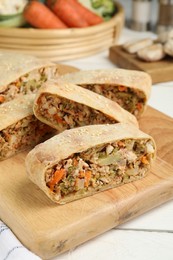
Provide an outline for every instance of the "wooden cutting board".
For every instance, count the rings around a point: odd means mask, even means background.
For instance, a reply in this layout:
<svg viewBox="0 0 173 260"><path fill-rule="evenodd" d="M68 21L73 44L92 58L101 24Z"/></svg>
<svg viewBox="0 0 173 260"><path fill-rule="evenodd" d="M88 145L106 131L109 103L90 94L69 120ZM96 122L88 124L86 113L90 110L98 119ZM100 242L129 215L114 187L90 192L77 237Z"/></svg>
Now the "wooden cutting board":
<svg viewBox="0 0 173 260"><path fill-rule="evenodd" d="M59 206L49 200L43 192L26 177L24 162L27 153L22 153L12 158L0 163L0 218L8 225L23 244L36 254L45 259L51 258L84 242L112 228L137 216L173 198L173 120L165 115L149 107L140 121L141 128L154 137L156 141L158 149L158 156L152 170L146 178L123 186L100 193L96 195L67 204Z"/></svg>
<svg viewBox="0 0 173 260"><path fill-rule="evenodd" d="M155 62L146 62L141 60L137 58L136 54L130 54L123 50L121 46L114 46L109 49L109 59L118 66L125 69L139 70L147 72L151 76L153 83L157 83L161 82L172 81L173 79L173 72L172 74L173 68L173 58L166 56L163 60Z"/></svg>

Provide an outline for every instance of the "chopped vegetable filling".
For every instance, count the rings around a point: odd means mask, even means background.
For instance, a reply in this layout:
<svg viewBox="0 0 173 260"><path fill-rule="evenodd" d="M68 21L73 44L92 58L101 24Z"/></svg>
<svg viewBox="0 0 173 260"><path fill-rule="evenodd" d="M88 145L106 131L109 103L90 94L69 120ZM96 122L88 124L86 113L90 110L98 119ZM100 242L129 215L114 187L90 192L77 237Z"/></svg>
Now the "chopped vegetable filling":
<svg viewBox="0 0 173 260"><path fill-rule="evenodd" d="M52 168L47 169L45 178L46 184L52 192L58 194L61 198L69 194L82 193L93 190L104 190L111 187L113 185L115 186L135 180L139 179L145 176L149 168L154 155L154 145L151 140L140 140L138 141L130 139L126 140L121 140L117 142L102 145L91 148L84 152L73 154L68 158L60 162Z"/></svg>
<svg viewBox="0 0 173 260"><path fill-rule="evenodd" d="M142 91L133 90L130 88L123 86L116 86L107 84L101 85L93 85L89 84L91 85L81 85L81 87L83 87L95 92L108 98L116 102L122 107L128 111L133 114L137 117L142 113L144 109L144 105L146 102L146 98L142 92Z"/></svg>
<svg viewBox="0 0 173 260"><path fill-rule="evenodd" d="M0 159L4 159L9 157L13 155L17 152L24 150L38 143L44 137L46 133L48 133L52 132L52 129L48 126L44 124L39 121L32 115L31 115L12 125L3 130L0 131Z"/></svg>
<svg viewBox="0 0 173 260"><path fill-rule="evenodd" d="M42 94L38 101L39 105L39 110L39 114L45 118L50 122L54 124L59 131L63 131L63 130L72 128L80 126L96 124L112 124L117 122L112 118L106 115L99 111L82 104L61 97L57 97L51 94L47 95Z"/></svg>
<svg viewBox="0 0 173 260"><path fill-rule="evenodd" d="M6 91L0 92L0 104L11 100L21 95L36 93L43 83L45 82L52 77L56 75L57 71L57 68L55 67L49 67L45 68L42 68L38 70L33 70L33 71L29 73L24 75L17 80L9 84L5 90Z"/></svg>

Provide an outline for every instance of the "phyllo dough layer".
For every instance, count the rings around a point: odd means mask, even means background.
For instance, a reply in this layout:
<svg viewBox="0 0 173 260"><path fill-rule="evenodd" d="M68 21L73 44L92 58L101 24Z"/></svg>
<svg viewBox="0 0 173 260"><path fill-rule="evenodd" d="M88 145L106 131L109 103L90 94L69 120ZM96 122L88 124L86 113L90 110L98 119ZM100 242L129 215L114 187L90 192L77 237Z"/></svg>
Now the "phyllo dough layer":
<svg viewBox="0 0 173 260"><path fill-rule="evenodd" d="M81 127L65 131L62 133L35 147L28 155L26 161L27 172L30 179L35 183L54 201L58 203L65 203L91 195L101 191L143 178L147 173L151 166L152 162L155 157L156 147L153 139L148 135L131 125L118 123L113 125L98 125Z"/></svg>
<svg viewBox="0 0 173 260"><path fill-rule="evenodd" d="M111 69L107 70L92 70L75 72L71 74L67 74L62 76L60 80L61 80L65 83L69 82L75 84L93 91L110 99L117 102L121 106L128 111L133 114L138 118L144 112L148 98L149 98L151 90L151 78L147 73L138 71L119 69Z"/></svg>
<svg viewBox="0 0 173 260"><path fill-rule="evenodd" d="M41 121L55 128L60 132L66 129L87 125L100 124L113 124L117 122L129 122L127 123L138 125L136 118L131 114L125 110L120 107L117 103L110 100L104 97L86 89L80 87L73 84L58 84L54 82L49 81L40 89L37 95L36 99L34 103L34 113L37 118Z"/></svg>

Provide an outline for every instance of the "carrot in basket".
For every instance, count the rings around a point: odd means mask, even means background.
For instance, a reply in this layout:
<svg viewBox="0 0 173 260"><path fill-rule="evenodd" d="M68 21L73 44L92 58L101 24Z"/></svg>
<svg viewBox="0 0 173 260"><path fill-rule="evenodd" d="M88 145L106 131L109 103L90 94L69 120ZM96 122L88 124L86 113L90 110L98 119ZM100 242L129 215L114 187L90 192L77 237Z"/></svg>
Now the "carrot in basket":
<svg viewBox="0 0 173 260"><path fill-rule="evenodd" d="M144 164L149 164L149 162L147 158L145 157L147 156L143 156L141 159L141 162Z"/></svg>
<svg viewBox="0 0 173 260"><path fill-rule="evenodd" d="M103 22L103 18L91 11L76 0L68 0L71 5L73 5L77 11L88 23L90 25L95 25L99 24Z"/></svg>
<svg viewBox="0 0 173 260"><path fill-rule="evenodd" d="M143 106L142 107L142 103L138 102L136 106L138 110L141 110Z"/></svg>
<svg viewBox="0 0 173 260"><path fill-rule="evenodd" d="M68 0L50 0L46 2L47 4L51 9L64 23L70 27L74 27L79 28L90 26L89 25L84 18L76 9L74 5Z"/></svg>
<svg viewBox="0 0 173 260"><path fill-rule="evenodd" d="M67 28L67 26L50 10L43 4L39 2L35 1L30 1L29 3L24 10L24 16L26 20L27 21L32 25L35 27L43 29L54 29Z"/></svg>
<svg viewBox="0 0 173 260"><path fill-rule="evenodd" d="M48 0L44 1L47 3L45 3L51 10L51 8L53 5L55 1L53 0Z"/></svg>

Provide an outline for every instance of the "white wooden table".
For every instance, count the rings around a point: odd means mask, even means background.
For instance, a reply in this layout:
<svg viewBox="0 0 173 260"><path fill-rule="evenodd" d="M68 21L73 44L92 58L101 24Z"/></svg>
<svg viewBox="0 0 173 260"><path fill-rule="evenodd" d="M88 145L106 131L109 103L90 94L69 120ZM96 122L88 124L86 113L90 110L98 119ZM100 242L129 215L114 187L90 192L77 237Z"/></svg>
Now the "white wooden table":
<svg viewBox="0 0 173 260"><path fill-rule="evenodd" d="M113 229L74 249L53 259L55 260L103 260L107 259L112 260L149 260L153 259L160 260L173 260L173 201L152 210L149 212L125 224ZM169 82L167 83L161 83L153 86L151 98L150 97L149 105L170 116L173 117L173 82ZM65 64L76 66L80 69L106 69L116 67L108 59L108 51L94 56L83 59L67 62ZM149 36L154 36L150 33L139 33L124 29L120 42L122 42L135 36L140 37Z"/></svg>

